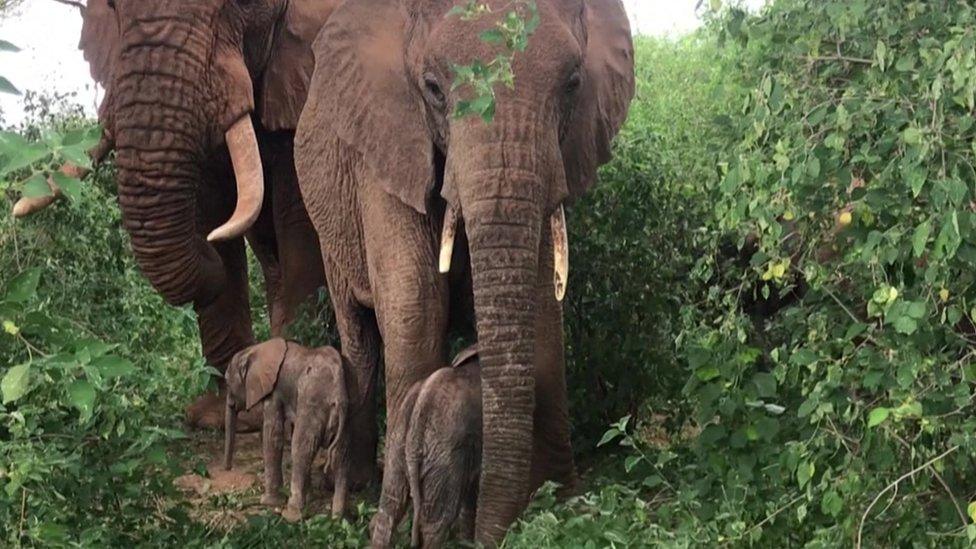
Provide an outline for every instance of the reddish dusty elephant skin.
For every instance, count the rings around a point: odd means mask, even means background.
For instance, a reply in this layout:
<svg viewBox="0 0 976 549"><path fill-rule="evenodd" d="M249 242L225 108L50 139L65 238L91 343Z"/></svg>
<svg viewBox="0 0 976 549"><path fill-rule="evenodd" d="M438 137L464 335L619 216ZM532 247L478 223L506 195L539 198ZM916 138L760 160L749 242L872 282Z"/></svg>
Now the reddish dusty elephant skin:
<svg viewBox="0 0 976 549"><path fill-rule="evenodd" d="M286 419L294 426L291 438L291 480L288 503L281 515L289 521L297 521L303 517L311 470L316 455L321 448L326 451L330 467L335 474L335 486L332 510L333 517L340 518L344 515L348 494L348 461L346 419L348 411L348 398L344 364L337 350L331 347L310 349L280 338L276 338L242 350L233 357L226 372L227 388L227 425L225 429L225 468L230 471L233 467L237 415L263 402L264 421L262 435L265 487L262 503L277 506L283 503L281 492Z"/></svg>
<svg viewBox="0 0 976 549"><path fill-rule="evenodd" d="M394 454L393 469L383 471L400 494L408 487L413 509L412 546L434 549L444 545L455 526L461 539L470 541L473 534L482 447L482 420L480 366L475 353L455 358L455 366L442 368L411 389L404 400L401 415L407 421L403 438L392 437L386 451ZM392 539L406 508L406 499L396 502L385 500L371 523L371 536L374 546L385 547L392 545Z"/></svg>
<svg viewBox="0 0 976 549"><path fill-rule="evenodd" d="M318 241L299 194L292 149L295 130L314 64L310 43L340 0L152 0L89 0L83 12L84 22L80 44L95 79L107 89L98 117L115 142L119 202L137 263L153 287L172 305L192 304L198 318L203 352L208 362L222 372L233 354L253 343L248 290L244 235L259 259L264 272L271 311L272 333L280 335L294 318L300 304L325 282ZM189 409L189 423L220 428L224 411L221 398L204 398Z"/></svg>
<svg viewBox="0 0 976 549"><path fill-rule="evenodd" d="M481 362L484 442L476 525L477 542L497 545L526 504L533 489L549 478L572 486L575 480L569 433L560 296L566 271L561 207L595 183L597 167L609 160L611 141L623 123L634 91L633 49L628 20L620 0L537 0L541 24L513 64L515 88L498 86L495 120L489 125L477 117L456 118L452 114L459 101L470 97L467 87L453 88L452 65L494 59L500 51L478 37L514 5L508 0L485 0L494 13L470 22L446 14L456 2L449 0L356 0L339 5L315 41L316 67L296 137L296 161L302 193L320 240L345 355L351 362L361 409L351 420L360 436L352 443L365 456L375 444L375 388L382 357L385 370L388 438L400 436L405 420L398 411L410 387L446 362L447 334L474 317ZM399 499L398 486L385 478L380 505ZM458 223L456 231L442 226L446 210ZM438 274L445 263L453 275Z"/></svg>

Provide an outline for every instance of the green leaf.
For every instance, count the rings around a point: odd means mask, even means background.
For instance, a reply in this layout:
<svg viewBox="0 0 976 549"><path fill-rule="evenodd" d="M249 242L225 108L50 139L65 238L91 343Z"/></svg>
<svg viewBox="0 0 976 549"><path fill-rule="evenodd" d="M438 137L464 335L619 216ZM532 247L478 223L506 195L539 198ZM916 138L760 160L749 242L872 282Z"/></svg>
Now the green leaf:
<svg viewBox="0 0 976 549"><path fill-rule="evenodd" d="M814 462L803 462L798 467L796 473L798 483L800 488L804 488L809 483L815 472L816 468Z"/></svg>
<svg viewBox="0 0 976 549"><path fill-rule="evenodd" d="M626 458L624 465L625 471L628 473L630 473L642 459L640 455L631 455Z"/></svg>
<svg viewBox="0 0 976 549"><path fill-rule="evenodd" d="M42 173L36 173L29 178L23 185L22 195L27 198L31 198L50 197L54 194Z"/></svg>
<svg viewBox="0 0 976 549"><path fill-rule="evenodd" d="M94 403L96 396L94 387L87 380L75 380L68 388L68 400L70 404L80 411L80 421L85 422L92 416L94 409Z"/></svg>
<svg viewBox="0 0 976 549"><path fill-rule="evenodd" d="M493 29L489 29L479 34L480 40L486 43L491 44L500 44L505 41L505 37L500 29L495 28Z"/></svg>
<svg viewBox="0 0 976 549"><path fill-rule="evenodd" d="M41 272L41 268L34 268L25 271L16 276L8 285L6 289L5 300L14 303L25 303L35 296L39 283Z"/></svg>
<svg viewBox="0 0 976 549"><path fill-rule="evenodd" d="M843 509L843 501L839 494L833 490L829 490L823 497L821 501L821 509L824 513L833 517L837 517Z"/></svg>
<svg viewBox="0 0 976 549"><path fill-rule="evenodd" d="M893 323L895 330L900 333L906 335L912 335L918 330L918 324L916 320L908 316L902 316L895 319Z"/></svg>
<svg viewBox="0 0 976 549"><path fill-rule="evenodd" d="M971 520L975 523L976 523L976 501L973 501L968 505L967 512Z"/></svg>
<svg viewBox="0 0 976 549"><path fill-rule="evenodd" d="M76 178L70 177L59 171L57 171L52 174L52 178L55 184L60 188L61 192L73 202L77 202L81 200L82 189L81 185L81 181Z"/></svg>
<svg viewBox="0 0 976 549"><path fill-rule="evenodd" d="M916 258L921 257L924 252L932 230L931 222L928 220L916 227L912 241L914 254Z"/></svg>
<svg viewBox="0 0 976 549"><path fill-rule="evenodd" d="M15 87L6 77L0 76L0 93L4 93L14 95L21 95L20 90Z"/></svg>
<svg viewBox="0 0 976 549"><path fill-rule="evenodd" d="M612 428L607 430L597 444L597 448L605 445L622 435L622 433L617 428Z"/></svg>
<svg viewBox="0 0 976 549"><path fill-rule="evenodd" d="M129 360L113 355L106 355L92 361L92 366L98 369L102 376L108 379L114 379L128 376L135 372L136 368Z"/></svg>
<svg viewBox="0 0 976 549"><path fill-rule="evenodd" d="M30 375L30 363L11 367L0 381L0 391L4 405L14 402L22 397L26 392L29 385Z"/></svg>
<svg viewBox="0 0 976 549"><path fill-rule="evenodd" d="M879 407L874 409L869 413L868 422L868 427L871 428L881 424L882 423L887 420L891 412L889 408Z"/></svg>
<svg viewBox="0 0 976 549"><path fill-rule="evenodd" d="M0 52L9 52L16 53L21 51L21 49L15 45L8 41L0 39Z"/></svg>

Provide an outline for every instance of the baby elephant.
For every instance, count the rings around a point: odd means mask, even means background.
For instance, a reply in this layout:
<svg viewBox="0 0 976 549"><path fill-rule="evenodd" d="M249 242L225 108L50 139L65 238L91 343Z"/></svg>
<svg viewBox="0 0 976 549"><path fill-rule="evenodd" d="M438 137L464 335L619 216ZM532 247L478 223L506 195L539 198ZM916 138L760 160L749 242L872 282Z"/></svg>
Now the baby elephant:
<svg viewBox="0 0 976 549"><path fill-rule="evenodd" d="M348 399L342 358L333 347L311 349L277 338L243 350L233 357L225 375L228 389L226 419L225 469L232 469L235 444L237 413L251 408L265 401L263 430L264 492L261 502L267 505L281 505L282 463L286 418L293 424L292 443L292 471L290 496L282 516L289 521L301 520L313 460L320 446L326 446L331 467L335 474L335 488L332 510L333 517L341 517L344 513L347 497L348 454L345 423L347 414Z"/></svg>
<svg viewBox="0 0 976 549"><path fill-rule="evenodd" d="M482 440L482 401L479 363L476 351L468 349L457 356L451 367L442 368L412 388L403 402L401 413L408 417L406 430L402 437L394 437L395 451L402 452L403 459L395 462L396 494L405 495L407 484L413 504L413 518L412 543L414 547L439 547L444 544L453 526L457 524L463 539L473 538L475 511L481 466ZM383 501L372 526L374 547L388 547L407 504L404 497Z"/></svg>

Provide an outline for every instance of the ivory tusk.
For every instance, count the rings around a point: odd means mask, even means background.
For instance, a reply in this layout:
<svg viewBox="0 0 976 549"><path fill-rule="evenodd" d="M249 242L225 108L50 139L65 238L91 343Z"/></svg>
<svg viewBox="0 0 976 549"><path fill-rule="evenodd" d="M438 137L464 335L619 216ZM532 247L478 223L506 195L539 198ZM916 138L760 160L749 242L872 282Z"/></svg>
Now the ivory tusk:
<svg viewBox="0 0 976 549"><path fill-rule="evenodd" d="M560 302L564 299L567 288L569 269L569 251L567 230L564 209L561 205L556 212L554 212L550 219L554 254L554 278L555 298Z"/></svg>
<svg viewBox="0 0 976 549"><path fill-rule="evenodd" d="M457 206L448 206L443 223L439 263L439 272L444 275L450 271L455 240L457 231L458 211Z"/></svg>
<svg viewBox="0 0 976 549"><path fill-rule="evenodd" d="M226 140L233 166L237 185L237 205L230 219L225 223L211 232L206 239L211 242L227 241L242 236L254 223L260 214L264 198L264 173L257 141L250 114L248 114L235 123L226 133Z"/></svg>

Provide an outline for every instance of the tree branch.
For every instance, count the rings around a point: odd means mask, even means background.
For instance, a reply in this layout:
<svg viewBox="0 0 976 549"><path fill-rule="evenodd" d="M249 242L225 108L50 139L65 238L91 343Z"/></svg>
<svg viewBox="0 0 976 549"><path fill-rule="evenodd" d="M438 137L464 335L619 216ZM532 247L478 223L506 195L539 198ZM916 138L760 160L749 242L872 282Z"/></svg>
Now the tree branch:
<svg viewBox="0 0 976 549"><path fill-rule="evenodd" d="M75 0L52 0L55 2L65 5L71 6L77 8L84 15L86 7L82 2Z"/></svg>

